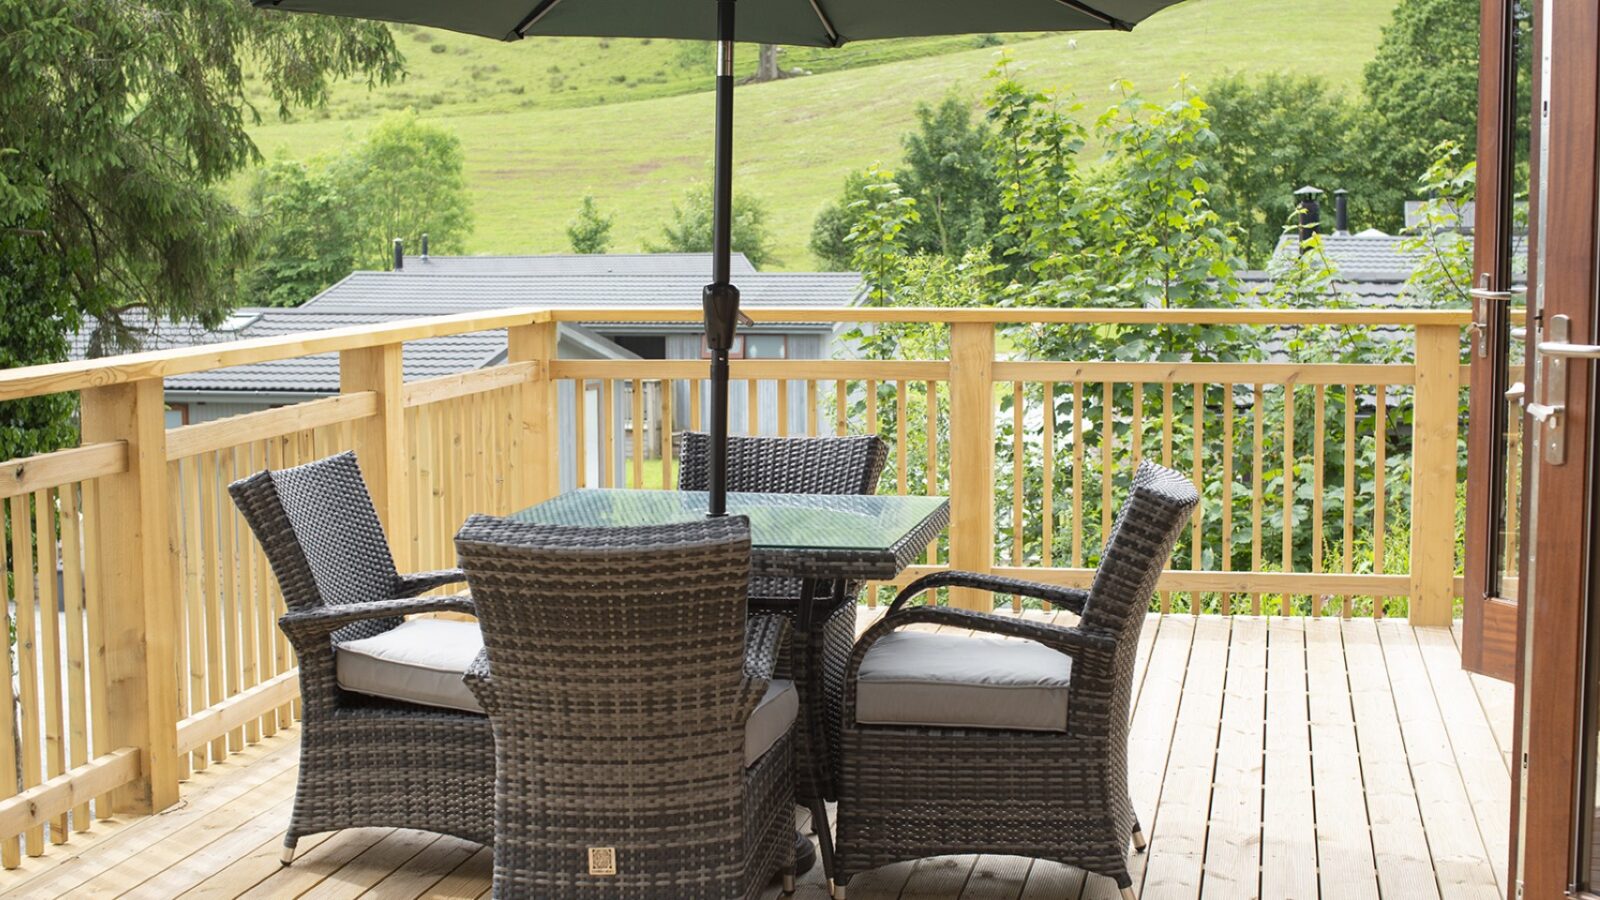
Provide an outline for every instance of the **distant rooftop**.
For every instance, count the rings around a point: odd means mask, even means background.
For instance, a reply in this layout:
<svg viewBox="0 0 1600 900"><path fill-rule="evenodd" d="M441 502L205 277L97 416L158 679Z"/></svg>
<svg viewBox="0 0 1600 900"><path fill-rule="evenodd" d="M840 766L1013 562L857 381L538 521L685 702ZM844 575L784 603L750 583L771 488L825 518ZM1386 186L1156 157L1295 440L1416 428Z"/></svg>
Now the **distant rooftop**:
<svg viewBox="0 0 1600 900"><path fill-rule="evenodd" d="M422 274L406 270L395 272L355 272L299 308L320 313L384 313L394 316L440 315L524 306L551 308L631 308L699 307L706 274L588 275L559 276L514 274ZM801 309L856 305L863 291L859 273L749 273L735 276L743 307Z"/></svg>
<svg viewBox="0 0 1600 900"><path fill-rule="evenodd" d="M543 276L593 275L692 275L708 282L712 271L711 253L622 253L618 254L567 254L456 256L404 256L401 271L411 274L522 275ZM758 270L743 253L735 252L730 259L733 276L753 275Z"/></svg>

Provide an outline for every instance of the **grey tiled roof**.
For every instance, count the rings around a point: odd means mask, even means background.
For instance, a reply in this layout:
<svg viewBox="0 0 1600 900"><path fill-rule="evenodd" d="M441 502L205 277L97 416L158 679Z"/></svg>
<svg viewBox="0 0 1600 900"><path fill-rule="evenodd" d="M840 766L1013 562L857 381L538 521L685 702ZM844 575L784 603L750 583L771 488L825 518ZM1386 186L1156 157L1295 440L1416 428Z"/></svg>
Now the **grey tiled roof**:
<svg viewBox="0 0 1600 900"><path fill-rule="evenodd" d="M1329 261L1342 277L1369 279L1379 281L1404 280L1416 265L1423 251L1406 251L1402 246L1411 238L1372 231L1353 234L1325 234L1321 236L1322 248ZM1292 233L1282 236L1273 256L1274 264L1287 259L1300 251L1298 237ZM1527 251L1526 235L1516 235L1513 239L1513 256L1524 256Z"/></svg>
<svg viewBox="0 0 1600 900"><path fill-rule="evenodd" d="M578 275L633 275L644 274L691 275L708 281L712 266L710 253L632 253L628 254L568 254L484 256L405 256L402 271L414 274L528 275L547 276ZM735 252L730 259L732 275L741 276L756 273L756 268L743 253Z"/></svg>
<svg viewBox="0 0 1600 900"><path fill-rule="evenodd" d="M337 283L300 308L322 312L384 312L409 316L448 314L524 306L547 308L630 308L699 307L705 275L596 275L560 276L498 275L433 275L404 272L358 272ZM757 308L813 308L855 305L862 293L861 280L857 273L754 273L736 276L742 305Z"/></svg>

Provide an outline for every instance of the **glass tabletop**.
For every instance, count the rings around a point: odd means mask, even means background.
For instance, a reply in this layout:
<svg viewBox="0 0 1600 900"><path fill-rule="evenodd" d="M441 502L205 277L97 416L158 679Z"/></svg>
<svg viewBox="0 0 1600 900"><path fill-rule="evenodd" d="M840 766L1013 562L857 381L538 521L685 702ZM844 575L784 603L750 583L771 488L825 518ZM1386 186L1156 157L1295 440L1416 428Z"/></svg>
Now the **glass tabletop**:
<svg viewBox="0 0 1600 900"><path fill-rule="evenodd" d="M943 497L880 495L831 495L740 493L727 494L728 514L749 517L753 550L816 551L824 553L895 554L904 543L931 525L942 531L949 505ZM569 490L548 501L514 514L512 518L533 523L582 526L644 526L692 521L706 516L707 493L690 491L607 489Z"/></svg>

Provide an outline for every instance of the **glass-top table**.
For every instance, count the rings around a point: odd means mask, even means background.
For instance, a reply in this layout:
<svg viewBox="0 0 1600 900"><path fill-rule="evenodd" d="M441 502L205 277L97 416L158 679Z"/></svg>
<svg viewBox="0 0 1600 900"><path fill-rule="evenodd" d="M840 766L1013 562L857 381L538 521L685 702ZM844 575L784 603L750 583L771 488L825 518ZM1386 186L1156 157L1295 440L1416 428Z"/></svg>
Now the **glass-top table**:
<svg viewBox="0 0 1600 900"><path fill-rule="evenodd" d="M820 579L892 579L920 555L949 522L948 501L940 497L877 495L839 495L728 493L727 513L749 517L751 532L753 574ZM565 492L548 501L515 514L512 518L533 523L584 526L645 526L692 521L706 516L706 492L614 489L581 489Z"/></svg>

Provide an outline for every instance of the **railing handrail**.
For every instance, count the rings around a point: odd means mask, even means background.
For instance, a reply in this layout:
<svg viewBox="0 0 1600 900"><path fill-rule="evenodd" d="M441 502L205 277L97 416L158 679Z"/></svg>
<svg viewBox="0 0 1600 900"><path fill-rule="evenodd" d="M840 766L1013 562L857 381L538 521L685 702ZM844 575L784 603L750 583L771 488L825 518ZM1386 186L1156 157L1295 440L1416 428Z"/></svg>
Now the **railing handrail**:
<svg viewBox="0 0 1600 900"><path fill-rule="evenodd" d="M549 322L698 322L703 311L691 307L639 309L591 308L548 309L528 307L412 319L67 362L0 370L0 401L340 351L360 349L401 342ZM1231 308L1199 309L1012 308L832 307L807 309L746 309L746 314L756 322L1015 324L1121 324L1130 325L1217 324L1280 326L1315 325L1378 327L1464 326L1470 323L1469 312L1453 310L1250 309Z"/></svg>

